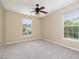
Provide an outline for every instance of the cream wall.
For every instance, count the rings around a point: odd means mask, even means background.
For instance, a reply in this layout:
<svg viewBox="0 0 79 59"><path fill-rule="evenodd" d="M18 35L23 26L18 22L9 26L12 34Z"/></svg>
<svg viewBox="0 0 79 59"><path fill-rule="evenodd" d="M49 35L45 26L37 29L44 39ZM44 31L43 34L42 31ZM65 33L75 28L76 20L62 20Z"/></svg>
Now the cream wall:
<svg viewBox="0 0 79 59"><path fill-rule="evenodd" d="M67 11L71 10L75 8L79 8L79 2L76 3L71 5L64 8L60 10L58 10L43 18L42 17L43 23L43 39L45 39L49 41L54 42L61 45L75 49L78 49L79 51L79 41L75 41L69 40L64 38L64 34L63 31L64 31L63 27L64 29L63 24L64 20L63 19L63 13Z"/></svg>
<svg viewBox="0 0 79 59"><path fill-rule="evenodd" d="M12 43L23 41L27 41L33 39L33 40L36 39L41 39L42 37L42 23L40 19L38 18L26 16L15 12L13 12L6 10L5 15L6 17L5 18L6 22L5 20L5 28L6 26L5 30L6 29L5 33L6 31L5 35L6 33L5 37L6 35L5 39L6 37L5 41L7 44ZM29 36L25 35L23 37L22 32L22 19L24 18L33 20L32 21L32 36Z"/></svg>
<svg viewBox="0 0 79 59"><path fill-rule="evenodd" d="M0 5L0 47L3 43L5 34L4 36L4 10L1 4Z"/></svg>

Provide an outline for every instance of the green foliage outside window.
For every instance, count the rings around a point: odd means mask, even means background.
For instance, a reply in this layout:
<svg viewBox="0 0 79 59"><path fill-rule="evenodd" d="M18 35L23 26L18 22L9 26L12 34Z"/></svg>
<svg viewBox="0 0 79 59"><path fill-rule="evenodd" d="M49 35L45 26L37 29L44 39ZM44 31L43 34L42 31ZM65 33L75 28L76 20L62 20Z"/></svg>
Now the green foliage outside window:
<svg viewBox="0 0 79 59"><path fill-rule="evenodd" d="M79 38L79 18L75 18L77 19L67 20L64 22L64 37L69 38L73 38L78 40Z"/></svg>

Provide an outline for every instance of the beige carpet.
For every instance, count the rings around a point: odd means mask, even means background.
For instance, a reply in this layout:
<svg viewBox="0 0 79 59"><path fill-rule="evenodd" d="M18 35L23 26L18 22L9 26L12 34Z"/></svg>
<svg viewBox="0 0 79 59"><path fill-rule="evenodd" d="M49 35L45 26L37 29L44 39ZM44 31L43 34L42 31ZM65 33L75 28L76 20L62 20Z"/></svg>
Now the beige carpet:
<svg viewBox="0 0 79 59"><path fill-rule="evenodd" d="M34 41L26 42L14 44L5 46L4 48L0 49L0 59L79 59L79 52L73 51L69 49L67 49L63 47L53 44L43 40L36 40ZM2 51L2 55L1 53Z"/></svg>

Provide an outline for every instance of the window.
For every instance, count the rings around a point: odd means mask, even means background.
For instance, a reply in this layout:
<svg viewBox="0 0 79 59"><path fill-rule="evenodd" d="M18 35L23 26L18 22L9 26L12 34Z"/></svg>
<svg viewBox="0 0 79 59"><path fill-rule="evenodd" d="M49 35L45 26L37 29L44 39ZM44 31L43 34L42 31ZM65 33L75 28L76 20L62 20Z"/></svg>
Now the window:
<svg viewBox="0 0 79 59"><path fill-rule="evenodd" d="M32 33L32 20L28 19L24 19L22 20L23 26L23 35L31 35Z"/></svg>
<svg viewBox="0 0 79 59"><path fill-rule="evenodd" d="M75 9L74 9L70 11L64 13L64 37L67 38L73 38L71 39L79 40L79 8Z"/></svg>

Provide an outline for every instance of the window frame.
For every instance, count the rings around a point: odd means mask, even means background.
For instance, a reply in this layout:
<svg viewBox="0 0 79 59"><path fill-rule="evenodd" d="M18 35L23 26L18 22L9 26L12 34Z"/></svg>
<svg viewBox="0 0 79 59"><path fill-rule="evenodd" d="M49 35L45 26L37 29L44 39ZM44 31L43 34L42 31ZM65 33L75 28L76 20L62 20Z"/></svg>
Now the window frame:
<svg viewBox="0 0 79 59"><path fill-rule="evenodd" d="M29 18L23 18L22 21L22 35L25 36L32 36L32 22L33 24L32 19ZM23 34L23 21L24 19L27 20L31 20L31 34Z"/></svg>
<svg viewBox="0 0 79 59"><path fill-rule="evenodd" d="M79 30L78 33L78 39L66 37L65 37L64 33L65 35L65 31L64 30L66 29L63 29L63 36L64 38L65 39L73 41L75 41L79 42ZM75 8L71 10L69 10L64 12L63 14L64 16L66 12L70 12L76 9L79 9L79 8ZM63 21L64 19L63 24L63 28L65 27L64 21L65 23L64 17L63 15ZM77 25L78 27L78 31L79 29L79 25Z"/></svg>

